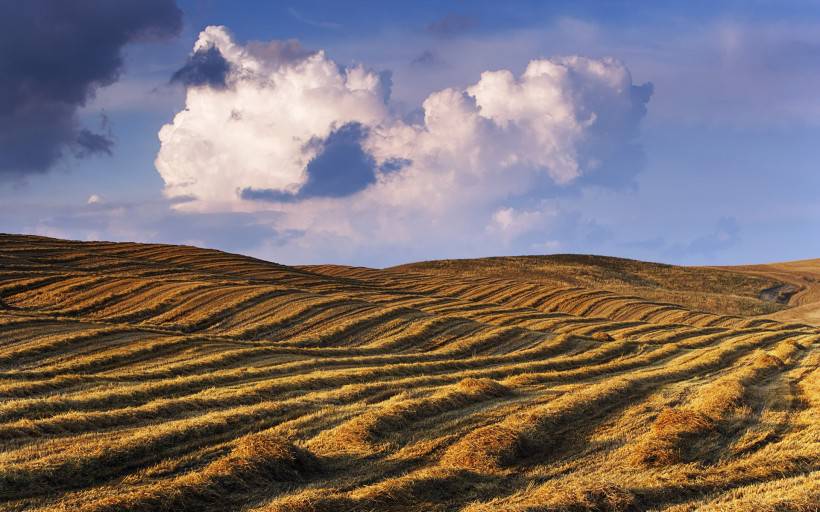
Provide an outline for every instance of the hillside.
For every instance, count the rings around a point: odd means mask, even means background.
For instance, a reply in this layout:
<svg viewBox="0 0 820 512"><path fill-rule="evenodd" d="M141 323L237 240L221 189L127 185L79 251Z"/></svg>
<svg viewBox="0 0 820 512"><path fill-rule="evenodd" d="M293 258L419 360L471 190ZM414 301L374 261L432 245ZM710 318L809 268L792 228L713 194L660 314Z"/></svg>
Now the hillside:
<svg viewBox="0 0 820 512"><path fill-rule="evenodd" d="M427 262L381 270L333 265L290 267L217 251L180 246L70 241L0 234L0 511L211 511L296 512L377 511L773 510L816 511L820 502L820 260L730 268L686 268L611 258L566 255Z"/></svg>
<svg viewBox="0 0 820 512"><path fill-rule="evenodd" d="M776 276L741 273L719 269L683 267L609 257L580 255L553 255L546 256L497 257L472 260L447 260L418 263L396 267L398 271L408 271L438 274L451 273L466 277L472 276L488 278L496 277L507 280L587 290L606 290L619 295L636 296L656 302L674 303L692 309L726 315L757 315L777 312L787 307L776 300L761 297L763 291L783 285L784 281Z"/></svg>
<svg viewBox="0 0 820 512"><path fill-rule="evenodd" d="M814 325L820 325L820 271L820 259L813 259L789 262L733 267L729 267L730 271L741 272L748 275L782 282L784 287L792 294L789 298L788 304L792 306L768 317L783 321L794 321L808 323Z"/></svg>

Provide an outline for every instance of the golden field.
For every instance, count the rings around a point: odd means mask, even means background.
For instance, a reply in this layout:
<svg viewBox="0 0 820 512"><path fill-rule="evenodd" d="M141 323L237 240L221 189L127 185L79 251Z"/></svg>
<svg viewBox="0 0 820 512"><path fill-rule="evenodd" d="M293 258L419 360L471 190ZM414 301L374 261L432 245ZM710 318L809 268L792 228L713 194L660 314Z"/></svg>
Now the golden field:
<svg viewBox="0 0 820 512"><path fill-rule="evenodd" d="M290 267L216 251L180 246L70 241L0 234L0 510L63 511L461 511L465 512L625 510L820 511L820 260L721 268L678 267L602 257L561 255L424 262L382 270L334 265Z"/></svg>

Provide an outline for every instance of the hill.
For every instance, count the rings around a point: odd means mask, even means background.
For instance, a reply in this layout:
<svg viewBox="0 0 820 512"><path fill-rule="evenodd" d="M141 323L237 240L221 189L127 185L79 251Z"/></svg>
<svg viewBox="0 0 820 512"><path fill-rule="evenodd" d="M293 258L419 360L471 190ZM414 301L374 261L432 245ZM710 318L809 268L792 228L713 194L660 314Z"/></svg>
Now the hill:
<svg viewBox="0 0 820 512"><path fill-rule="evenodd" d="M783 303L764 295L763 291L783 285L782 279L764 274L760 275L708 268L683 267L610 257L579 255L553 255L545 256L501 257L472 260L447 260L419 263L395 267L400 271L417 271L427 273L452 273L463 276L497 277L508 280L560 287L572 287L585 290L606 290L619 295L634 296L658 302L674 303L692 309L726 315L757 315L776 312L786 308Z"/></svg>
<svg viewBox="0 0 820 512"><path fill-rule="evenodd" d="M331 265L290 267L217 251L180 246L70 241L0 234L0 510L64 511L339 511L756 510L815 511L820 500L820 322L819 261L725 268L688 268L601 257L565 255L426 262L379 270Z"/></svg>
<svg viewBox="0 0 820 512"><path fill-rule="evenodd" d="M787 302L791 307L769 316L771 318L786 321L795 321L808 323L814 325L820 325L820 270L820 259L756 265L729 267L730 271L739 272L749 275L783 282L779 290L785 290L789 295Z"/></svg>

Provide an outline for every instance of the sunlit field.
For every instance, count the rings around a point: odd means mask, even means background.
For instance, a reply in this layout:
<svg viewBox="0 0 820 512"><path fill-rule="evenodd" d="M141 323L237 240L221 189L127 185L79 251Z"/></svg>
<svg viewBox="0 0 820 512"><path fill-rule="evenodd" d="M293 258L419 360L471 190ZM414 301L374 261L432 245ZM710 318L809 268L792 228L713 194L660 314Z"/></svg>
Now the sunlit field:
<svg viewBox="0 0 820 512"><path fill-rule="evenodd" d="M716 268L679 267L592 256L539 256L426 262L385 269L337 266L290 267L221 252L182 246L67 241L29 236L1 235L0 248L0 510L63 511L442 511L725 510L816 511L820 500L820 259L785 264Z"/></svg>

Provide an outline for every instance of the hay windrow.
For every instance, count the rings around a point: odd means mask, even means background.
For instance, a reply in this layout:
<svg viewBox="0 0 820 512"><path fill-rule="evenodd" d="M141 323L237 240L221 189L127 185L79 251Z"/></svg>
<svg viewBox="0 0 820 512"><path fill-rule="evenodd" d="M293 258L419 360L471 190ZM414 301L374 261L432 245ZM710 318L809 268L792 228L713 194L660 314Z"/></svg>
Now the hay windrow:
<svg viewBox="0 0 820 512"><path fill-rule="evenodd" d="M811 274L820 277L820 262L718 269L676 267L592 256L519 257L421 263L383 270L329 265L290 267L227 253L181 246L69 241L0 234L0 511L157 511L415 512L697 510L814 510L820 455L820 327L803 322L820 278L789 298L800 306L769 301L770 292Z"/></svg>

